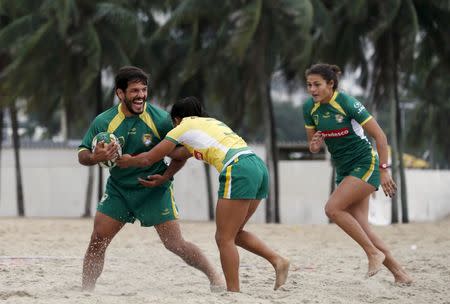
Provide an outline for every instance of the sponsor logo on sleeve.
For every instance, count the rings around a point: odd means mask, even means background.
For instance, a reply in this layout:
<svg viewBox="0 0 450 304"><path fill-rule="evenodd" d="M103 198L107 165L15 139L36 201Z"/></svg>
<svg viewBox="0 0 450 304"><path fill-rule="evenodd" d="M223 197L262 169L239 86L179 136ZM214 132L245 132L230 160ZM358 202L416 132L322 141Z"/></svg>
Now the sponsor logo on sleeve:
<svg viewBox="0 0 450 304"><path fill-rule="evenodd" d="M193 152L193 156L198 160L203 160L204 158L203 159L203 154L201 152L194 150Z"/></svg>
<svg viewBox="0 0 450 304"><path fill-rule="evenodd" d="M323 136L326 138L335 138L344 137L348 135L349 135L350 132L348 127L340 129L334 130L332 130L322 131Z"/></svg>

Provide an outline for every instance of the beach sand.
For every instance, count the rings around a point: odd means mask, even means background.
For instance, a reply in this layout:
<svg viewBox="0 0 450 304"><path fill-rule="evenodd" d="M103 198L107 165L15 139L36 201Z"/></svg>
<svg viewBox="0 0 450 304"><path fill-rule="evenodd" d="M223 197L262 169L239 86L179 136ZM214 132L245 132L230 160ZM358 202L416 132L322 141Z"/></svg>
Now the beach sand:
<svg viewBox="0 0 450 304"><path fill-rule="evenodd" d="M0 303L24 303L185 303L274 303L278 304L317 303L450 303L450 219L432 223L415 223L374 228L387 243L395 255L415 279L413 286L399 286L393 283L393 278L385 268L373 278L366 278L367 260L362 250L335 225L295 225L249 224L247 228L256 234L292 262L287 284L278 290L273 292L274 276L273 268L263 259L241 249L241 293L211 293L207 279L202 273L184 264L182 260L165 249L153 228L141 228L139 224L127 225L115 238L108 249L104 271L93 293L82 292L80 288L82 260L92 229L92 219L33 219L1 218L0 226ZM220 269L219 255L214 240L214 223L180 221L184 238L197 244Z"/></svg>

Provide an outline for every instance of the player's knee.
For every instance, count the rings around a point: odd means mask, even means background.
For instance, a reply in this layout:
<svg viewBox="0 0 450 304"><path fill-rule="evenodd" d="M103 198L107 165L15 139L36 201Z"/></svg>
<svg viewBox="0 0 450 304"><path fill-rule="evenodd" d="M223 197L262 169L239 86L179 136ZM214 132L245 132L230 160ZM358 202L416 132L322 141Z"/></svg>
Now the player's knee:
<svg viewBox="0 0 450 304"><path fill-rule="evenodd" d="M185 246L184 245L185 241L183 239L173 240L165 239L163 242L165 248L173 253L177 254L181 252L183 252Z"/></svg>
<svg viewBox="0 0 450 304"><path fill-rule="evenodd" d="M94 230L91 235L90 245L91 249L92 247L97 248L106 248L109 243L111 240L111 238L104 234L100 231Z"/></svg>
<svg viewBox="0 0 450 304"><path fill-rule="evenodd" d="M335 218L339 210L331 204L327 203L325 206L324 211L328 218L333 219Z"/></svg>
<svg viewBox="0 0 450 304"><path fill-rule="evenodd" d="M234 243L234 239L227 237L223 234L216 232L215 237L216 243L218 247L221 247L228 244L229 243Z"/></svg>

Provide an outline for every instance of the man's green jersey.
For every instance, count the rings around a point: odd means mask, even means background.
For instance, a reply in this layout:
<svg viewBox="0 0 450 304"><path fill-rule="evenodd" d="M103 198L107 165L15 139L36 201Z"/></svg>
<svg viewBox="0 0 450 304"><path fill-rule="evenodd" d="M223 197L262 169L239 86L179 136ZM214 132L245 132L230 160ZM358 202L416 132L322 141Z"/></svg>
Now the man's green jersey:
<svg viewBox="0 0 450 304"><path fill-rule="evenodd" d="M146 103L142 114L126 117L121 108L120 104L109 109L97 116L91 124L79 147L79 151L86 150L91 150L91 143L96 134L106 131L114 134L118 139L122 147L122 153L134 155L148 151L160 142L173 127L169 113L153 105ZM166 170L167 166L162 160L149 167L141 168L128 168L124 169L116 167L110 169L110 178L115 184L128 187L143 187L138 182L137 177L145 178L149 175L157 174L161 174Z"/></svg>
<svg viewBox="0 0 450 304"><path fill-rule="evenodd" d="M303 106L303 113L306 128L313 129L317 131L321 131L325 138L325 143L331 155L333 161L337 167L347 167L359 159L372 154L372 146L364 134L362 126L369 121L372 117L363 105L359 101L352 97L341 92L336 91L333 95L332 99L327 103L314 102L313 98L309 98Z"/></svg>

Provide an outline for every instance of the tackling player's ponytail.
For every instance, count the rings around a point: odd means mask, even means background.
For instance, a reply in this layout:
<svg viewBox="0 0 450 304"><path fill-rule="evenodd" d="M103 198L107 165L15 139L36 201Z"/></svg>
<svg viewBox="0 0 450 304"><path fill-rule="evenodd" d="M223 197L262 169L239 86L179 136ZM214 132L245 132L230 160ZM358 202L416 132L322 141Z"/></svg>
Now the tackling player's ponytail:
<svg viewBox="0 0 450 304"><path fill-rule="evenodd" d="M176 118L183 118L192 116L205 117L209 117L204 110L202 105L196 97L191 96L182 99L175 102L171 109L170 115L173 121Z"/></svg>
<svg viewBox="0 0 450 304"><path fill-rule="evenodd" d="M319 75L328 82L332 80L334 81L333 90L336 90L338 86L339 80L339 78L341 74L341 69L336 65L327 64L323 63L318 63L320 64L315 64L310 67L310 68L306 70L305 74L305 78L306 77L312 74Z"/></svg>

